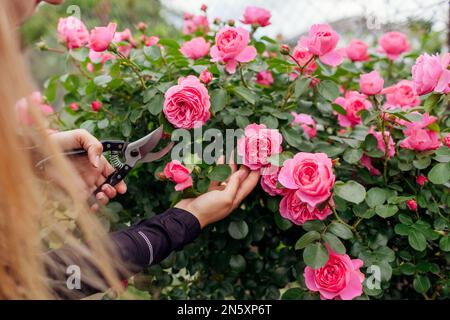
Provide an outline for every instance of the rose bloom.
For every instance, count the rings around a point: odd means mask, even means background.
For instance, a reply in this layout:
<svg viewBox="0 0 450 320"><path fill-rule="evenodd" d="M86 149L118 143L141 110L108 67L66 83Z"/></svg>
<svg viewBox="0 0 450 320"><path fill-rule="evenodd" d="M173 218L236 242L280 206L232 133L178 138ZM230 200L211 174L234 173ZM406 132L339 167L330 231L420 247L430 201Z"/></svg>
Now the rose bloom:
<svg viewBox="0 0 450 320"><path fill-rule="evenodd" d="M362 41L357 39L353 39L345 50L346 55L350 60L354 62L361 61L365 61L369 60L368 49L368 45Z"/></svg>
<svg viewBox="0 0 450 320"><path fill-rule="evenodd" d="M404 111L420 104L420 98L416 93L414 89L414 85L412 81L406 80L402 80L395 85L385 88L382 93L386 95L386 99L387 105L394 107L400 106Z"/></svg>
<svg viewBox="0 0 450 320"><path fill-rule="evenodd" d="M428 180L428 178L423 175L420 175L416 177L416 183L417 183L421 186L423 186Z"/></svg>
<svg viewBox="0 0 450 320"><path fill-rule="evenodd" d="M272 74L269 70L264 70L259 72L258 72L256 76L256 82L261 85L269 87L274 81Z"/></svg>
<svg viewBox="0 0 450 320"><path fill-rule="evenodd" d="M89 43L89 33L84 23L77 18L72 16L65 18L60 18L58 24L57 31L60 39L65 42L68 49L74 49L82 47Z"/></svg>
<svg viewBox="0 0 450 320"><path fill-rule="evenodd" d="M282 152L282 136L277 129L269 129L263 124L250 124L245 129L243 137L239 138L237 145L237 152L240 157L242 157L243 163L245 165L252 170L259 170L260 168L269 164L268 157L278 154Z"/></svg>
<svg viewBox="0 0 450 320"><path fill-rule="evenodd" d="M289 159L285 161L279 175L279 180L282 185L288 189L297 190L297 194L301 201L306 203L313 207L326 201L330 198L332 189L335 181L335 176L332 169L332 162L325 153L310 153L300 152L295 155L293 159Z"/></svg>
<svg viewBox="0 0 450 320"><path fill-rule="evenodd" d="M243 21L242 19L241 22L245 24L256 25L263 27L270 25L269 21L271 17L271 15L270 11L266 10L266 9L253 6L249 6L245 9Z"/></svg>
<svg viewBox="0 0 450 320"><path fill-rule="evenodd" d="M284 218L288 220L297 225L302 225L311 220L325 220L332 212L331 207L327 204L324 209L320 210L302 201L298 195L298 191L293 190L289 190L285 196L282 199L280 203L280 215Z"/></svg>
<svg viewBox="0 0 450 320"><path fill-rule="evenodd" d="M315 120L309 115L304 113L298 114L294 112L291 112L291 114L294 118L293 122L291 123L300 125L305 133L309 138L313 138L315 137L317 133L316 124Z"/></svg>
<svg viewBox="0 0 450 320"><path fill-rule="evenodd" d="M362 284L364 280L364 274L359 270L363 265L363 261L359 259L352 259L346 254L338 254L331 249L327 244L326 246L329 254L329 258L325 265L320 268L315 270L308 266L305 269L304 273L305 283L308 289L312 291L319 292L321 299L334 299L351 300L362 295L363 291Z"/></svg>
<svg viewBox="0 0 450 320"><path fill-rule="evenodd" d="M381 175L381 172L376 168L372 165L372 159L368 156L365 154L363 154L360 160L361 165L367 169L369 171L370 175L374 176Z"/></svg>
<svg viewBox="0 0 450 320"><path fill-rule="evenodd" d="M224 27L216 35L215 40L215 44L211 49L210 54L212 58L211 61L215 62L219 61L226 64L226 70L231 74L235 73L237 64L239 62L243 63L251 61L256 57L256 48L248 45L249 41L249 32L242 28Z"/></svg>
<svg viewBox="0 0 450 320"><path fill-rule="evenodd" d="M416 211L418 206L417 207L417 202L413 199L411 199L406 201L406 204L409 210L414 211Z"/></svg>
<svg viewBox="0 0 450 320"><path fill-rule="evenodd" d="M145 40L145 46L148 46L157 45L160 39L158 38L160 37L154 36L149 36L151 37L147 37L149 38Z"/></svg>
<svg viewBox="0 0 450 320"><path fill-rule="evenodd" d="M192 186L193 182L192 178L188 169L177 160L173 160L167 163L163 171L163 175L168 179L176 183L175 188L176 191L181 191Z"/></svg>
<svg viewBox="0 0 450 320"><path fill-rule="evenodd" d="M447 134L443 139L443 144L449 148L450 148L450 134Z"/></svg>
<svg viewBox="0 0 450 320"><path fill-rule="evenodd" d="M418 95L424 95L433 91L446 94L450 92L450 71L448 68L450 61L450 53L448 53L441 58L437 55L431 55L424 53L416 59L415 65L412 68L412 78L414 85L414 87Z"/></svg>
<svg viewBox="0 0 450 320"><path fill-rule="evenodd" d="M164 114L167 120L177 128L191 129L205 124L210 117L210 99L207 88L201 83L199 79L191 75L190 76L178 79L178 84L169 88L165 94L165 99L163 109Z"/></svg>
<svg viewBox="0 0 450 320"><path fill-rule="evenodd" d="M33 125L34 121L33 122L33 117L30 113L29 109L31 103L31 107L38 107L40 111L43 116L49 116L54 113L53 107L47 104L42 94L38 91L34 91L28 98L22 98L17 102L15 108L16 108L17 122L23 125L29 126Z"/></svg>
<svg viewBox="0 0 450 320"><path fill-rule="evenodd" d="M382 77L380 75L378 71L374 71L365 74L361 74L359 83L360 85L360 90L363 94L370 95L374 95L380 93L383 89L384 81Z"/></svg>
<svg viewBox="0 0 450 320"><path fill-rule="evenodd" d="M195 60L203 57L207 55L209 51L210 47L210 43L205 41L206 40L202 37L196 37L191 40L186 42L181 46L180 50L183 55L188 58L194 59Z"/></svg>
<svg viewBox="0 0 450 320"><path fill-rule="evenodd" d="M183 33L186 34L191 34L196 32L199 31L206 33L209 31L209 22L206 16L202 15L195 15L185 14L185 17L183 27Z"/></svg>
<svg viewBox="0 0 450 320"><path fill-rule="evenodd" d="M295 60L296 63L303 68L303 73L306 74L310 74L314 73L317 68L317 65L314 59L310 60L313 56L313 54L299 44L294 48L292 55L292 56ZM300 72L301 68L295 68Z"/></svg>
<svg viewBox="0 0 450 320"><path fill-rule="evenodd" d="M97 52L102 52L107 50L114 37L117 25L114 23L109 23L107 27L97 27L92 30L90 34L89 44L91 49Z"/></svg>
<svg viewBox="0 0 450 320"><path fill-rule="evenodd" d="M339 105L346 110L346 115L338 114L338 121L340 126L347 127L353 127L361 123L361 118L358 114L359 111L364 110L370 109L372 107L371 103L367 100L367 96L366 96L355 91L347 91L344 97L338 97L334 102Z"/></svg>
<svg viewBox="0 0 450 320"><path fill-rule="evenodd" d="M311 53L319 57L320 60L325 64L333 66L336 66L342 63L343 58L341 54L336 50L336 46L339 40L339 36L329 25L325 24L315 24L310 28L308 37L300 37L299 44L303 47L307 48Z"/></svg>
<svg viewBox="0 0 450 320"><path fill-rule="evenodd" d="M89 52L89 55L88 55L92 63L100 63L105 64L107 61L116 59L116 57L112 54L108 52L97 52L91 49Z"/></svg>
<svg viewBox="0 0 450 320"><path fill-rule="evenodd" d="M91 108L94 112L98 112L102 107L102 103L100 101L96 100L96 101L91 102Z"/></svg>
<svg viewBox="0 0 450 320"><path fill-rule="evenodd" d="M128 42L128 44L118 46L117 50L122 54L127 57L128 57L132 49L135 42L132 36L131 32L128 28L120 32L116 32L114 35L113 39L113 43L124 42Z"/></svg>
<svg viewBox="0 0 450 320"><path fill-rule="evenodd" d="M208 84L213 78L213 74L207 69L206 69L202 71L199 76L200 82L201 80L204 84Z"/></svg>
<svg viewBox="0 0 450 320"><path fill-rule="evenodd" d="M422 117L421 121L410 122L405 124L406 128L402 131L406 137L406 138L400 142L400 147L403 148L418 151L422 151L433 150L439 148L441 144L440 139L438 133L426 127L435 122L437 118L433 116L429 116L426 112Z"/></svg>
<svg viewBox="0 0 450 320"><path fill-rule="evenodd" d="M392 32L388 32L383 35L379 40L379 44L381 48L380 51L385 53L390 60L394 60L398 58L401 54L410 51L410 45L408 40L405 34L395 31Z"/></svg>
<svg viewBox="0 0 450 320"><path fill-rule="evenodd" d="M373 135L376 138L377 142L377 146L379 150L383 152L384 155L386 151L386 145L381 132L376 131L372 128L371 127L368 133ZM390 158L395 155L395 144L390 134L390 132L386 131L384 133L388 140L388 158Z"/></svg>
<svg viewBox="0 0 450 320"><path fill-rule="evenodd" d="M273 196L283 195L287 193L288 190L284 188L280 187L278 187L278 176L280 169L279 167L269 164L268 166L263 168L261 174L261 178L260 183L263 190L270 195Z"/></svg>

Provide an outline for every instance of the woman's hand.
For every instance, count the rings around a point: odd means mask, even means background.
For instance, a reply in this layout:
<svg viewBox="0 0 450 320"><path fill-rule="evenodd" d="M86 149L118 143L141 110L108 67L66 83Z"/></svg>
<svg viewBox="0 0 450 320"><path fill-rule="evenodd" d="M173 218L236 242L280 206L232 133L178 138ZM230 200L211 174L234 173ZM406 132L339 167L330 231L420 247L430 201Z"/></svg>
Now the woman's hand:
<svg viewBox="0 0 450 320"><path fill-rule="evenodd" d="M84 184L84 190L87 190L88 196L99 186L103 183L106 179L115 169L109 163L103 155L103 146L99 141L86 130L78 129L75 130L60 132L50 135L50 138L60 146L62 150L66 150L82 148L87 151L87 156L79 156L69 157L70 161L78 172ZM126 192L127 188L125 183L122 181L114 187L107 184L102 187L102 191L95 195L99 203L104 205L108 203L110 199L114 198L118 193L122 194ZM98 204L93 204L92 210L98 210Z"/></svg>
<svg viewBox="0 0 450 320"><path fill-rule="evenodd" d="M238 171L236 165L231 165L233 172L229 179L225 182L218 185L217 183L211 184L209 191L196 198L184 199L177 203L175 207L183 209L190 212L199 220L202 229L207 225L216 222L225 218L235 209L236 209L243 200L254 188L258 182L260 174L259 171L251 171L246 167L242 165Z"/></svg>

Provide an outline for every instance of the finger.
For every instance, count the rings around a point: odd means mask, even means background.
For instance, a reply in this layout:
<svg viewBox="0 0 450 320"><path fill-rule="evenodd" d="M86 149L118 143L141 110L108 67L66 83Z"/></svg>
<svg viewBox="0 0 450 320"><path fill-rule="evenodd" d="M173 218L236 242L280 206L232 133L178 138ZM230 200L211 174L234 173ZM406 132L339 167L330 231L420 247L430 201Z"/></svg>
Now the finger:
<svg viewBox="0 0 450 320"><path fill-rule="evenodd" d="M123 180L119 182L115 187L115 188L119 194L125 194L127 190L127 186L125 182Z"/></svg>
<svg viewBox="0 0 450 320"><path fill-rule="evenodd" d="M102 205L106 205L109 201L109 199L105 194L104 192L100 192L96 194L96 198L98 203Z"/></svg>
<svg viewBox="0 0 450 320"><path fill-rule="evenodd" d="M234 160L234 150L233 150L230 155L229 164L231 168L232 172L233 173L237 171L238 169L238 167L235 161Z"/></svg>
<svg viewBox="0 0 450 320"><path fill-rule="evenodd" d="M100 207L99 206L97 203L93 205L92 205L90 209L94 212L98 211Z"/></svg>
<svg viewBox="0 0 450 320"><path fill-rule="evenodd" d="M247 197L250 192L254 189L258 182L260 177L260 172L258 171L252 171L242 182L234 200L233 207L233 208L237 208L242 201Z"/></svg>
<svg viewBox="0 0 450 320"><path fill-rule="evenodd" d="M106 184L102 186L102 192L105 193L108 198L111 199L117 196L117 190L115 188L108 184Z"/></svg>
<svg viewBox="0 0 450 320"><path fill-rule="evenodd" d="M226 196L232 201L233 201L239 188L241 181L241 177L242 171L238 171L231 175L231 176L225 188L222 192L226 193Z"/></svg>
<svg viewBox="0 0 450 320"><path fill-rule="evenodd" d="M76 131L75 136L79 143L81 147L87 151L89 160L94 167L99 168L100 164L101 156L103 151L103 147L99 140L97 139L87 131L81 129Z"/></svg>

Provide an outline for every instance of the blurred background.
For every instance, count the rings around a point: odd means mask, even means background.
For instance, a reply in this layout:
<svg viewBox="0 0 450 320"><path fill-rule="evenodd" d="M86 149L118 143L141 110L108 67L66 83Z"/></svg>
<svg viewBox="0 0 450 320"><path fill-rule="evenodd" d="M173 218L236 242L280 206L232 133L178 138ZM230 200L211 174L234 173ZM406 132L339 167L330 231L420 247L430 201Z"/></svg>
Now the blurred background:
<svg viewBox="0 0 450 320"><path fill-rule="evenodd" d="M201 4L208 5L208 17L211 24L216 17L224 20L235 19L237 26L246 6L253 5L263 7L271 11L272 15L270 26L258 29L257 37L266 35L294 45L301 34L305 34L313 23L329 23L341 36L339 47L345 46L351 38L360 38L374 45L379 35L387 31L396 30L409 34L412 45L430 53L447 50L450 45L450 1L446 0L316 0L148 0L66 0L64 5L58 7L42 4L37 8L38 13L22 27L23 47L38 85L42 85L43 81L51 76L63 71L64 66L60 64L58 57L47 52L40 52L36 46L39 41L44 41L51 47L57 47L56 28L59 17L75 14L79 15L89 28L100 25L105 25L110 21L118 22L118 31L128 27L132 30L137 23L143 21L149 26L148 35L155 35L162 38L180 35L183 22L183 12L199 14Z"/></svg>

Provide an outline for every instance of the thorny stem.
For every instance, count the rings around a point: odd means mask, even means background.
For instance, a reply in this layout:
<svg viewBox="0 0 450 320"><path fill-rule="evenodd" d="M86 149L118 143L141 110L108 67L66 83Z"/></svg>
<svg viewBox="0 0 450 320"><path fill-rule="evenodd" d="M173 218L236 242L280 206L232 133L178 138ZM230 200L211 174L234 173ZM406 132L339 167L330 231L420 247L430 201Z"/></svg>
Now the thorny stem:
<svg viewBox="0 0 450 320"><path fill-rule="evenodd" d="M245 88L249 89L249 88L244 78L242 68L243 70L243 66L239 63L239 71L241 80Z"/></svg>
<svg viewBox="0 0 450 320"><path fill-rule="evenodd" d="M146 87L145 81L140 72L141 71L139 67L132 61L121 53L114 49L113 52L117 54L117 56L123 60L122 63L125 65L130 67L137 76L139 79L143 88L145 89Z"/></svg>

